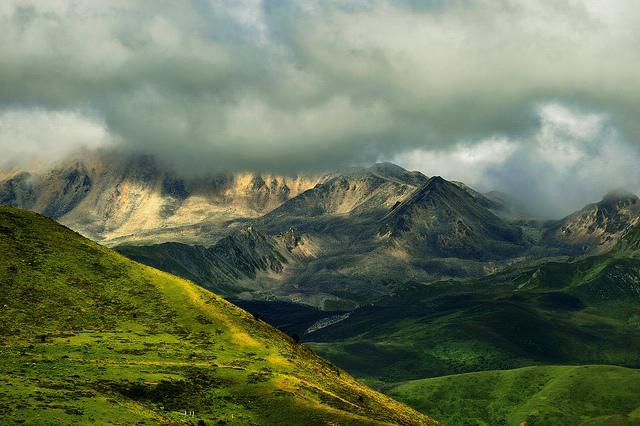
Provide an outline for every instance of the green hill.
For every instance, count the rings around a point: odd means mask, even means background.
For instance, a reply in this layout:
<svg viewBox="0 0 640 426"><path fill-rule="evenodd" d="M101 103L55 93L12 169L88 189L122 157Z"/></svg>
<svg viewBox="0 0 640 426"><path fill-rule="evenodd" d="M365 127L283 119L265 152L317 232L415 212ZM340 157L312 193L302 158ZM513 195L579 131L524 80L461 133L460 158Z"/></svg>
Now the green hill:
<svg viewBox="0 0 640 426"><path fill-rule="evenodd" d="M60 423L177 424L429 424L436 423L405 406L362 385L290 338L212 293L184 280L129 260L37 214L0 206L0 417L5 424L19 423L52 424Z"/></svg>
<svg viewBox="0 0 640 426"><path fill-rule="evenodd" d="M585 366L550 366L528 367L515 370L480 372L411 381L390 387L388 391L391 395L403 400L417 409L432 413L440 418L449 426L462 425L518 425L525 421L528 426L545 425L640 425L640 370L611 366L589 365Z"/></svg>

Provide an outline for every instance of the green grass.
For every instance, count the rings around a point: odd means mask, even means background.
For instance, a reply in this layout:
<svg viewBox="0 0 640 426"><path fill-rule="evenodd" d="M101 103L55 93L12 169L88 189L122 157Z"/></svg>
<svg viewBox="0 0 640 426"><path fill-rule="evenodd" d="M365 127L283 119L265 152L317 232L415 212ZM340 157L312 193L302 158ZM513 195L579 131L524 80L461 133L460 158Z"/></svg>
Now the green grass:
<svg viewBox="0 0 640 426"><path fill-rule="evenodd" d="M355 424L427 424L432 421L408 407L366 387L301 345L214 294L182 279L133 262L39 215L0 206L0 416L3 424L107 424Z"/></svg>
<svg viewBox="0 0 640 426"><path fill-rule="evenodd" d="M510 369L532 365L557 364L613 364L640 368L640 326L637 302L622 300L611 300L588 306L579 305L581 300L563 292L521 292L515 297L505 294L480 293L456 300L445 297L447 289L442 289L442 296L416 296L414 301L387 307L373 307L354 312L347 320L308 336L309 344L315 351L358 377L385 382L391 382L485 370Z"/></svg>
<svg viewBox="0 0 640 426"><path fill-rule="evenodd" d="M518 425L525 420L528 426L545 425L640 425L640 370L612 366L588 365L584 366L541 366L502 371L489 371L411 381L392 386L387 389L390 395L405 401L417 409L432 413L449 426L462 425Z"/></svg>

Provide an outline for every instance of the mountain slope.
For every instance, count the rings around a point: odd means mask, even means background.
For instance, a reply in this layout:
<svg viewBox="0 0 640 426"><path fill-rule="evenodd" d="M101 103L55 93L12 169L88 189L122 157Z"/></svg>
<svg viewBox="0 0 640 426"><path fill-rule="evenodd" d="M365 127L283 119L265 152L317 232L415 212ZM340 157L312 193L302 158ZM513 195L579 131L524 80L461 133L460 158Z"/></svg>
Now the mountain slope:
<svg viewBox="0 0 640 426"><path fill-rule="evenodd" d="M311 189L285 202L264 217L261 221L265 223L270 227L277 229L282 220L288 222L298 219L304 219L298 225L303 227L313 225L312 219L324 219L336 216L354 216L365 215L373 217L389 210L393 205L402 201L407 198L419 187L427 182L427 177L418 172L410 172L398 166L388 163L380 163L367 168L358 168L346 171L321 182Z"/></svg>
<svg viewBox="0 0 640 426"><path fill-rule="evenodd" d="M551 222L548 226L545 237L549 243L562 245L571 248L577 253L584 253L593 254L605 252L612 248L621 236L636 224L640 223L640 200L635 194L624 192L610 192L600 202L591 204L559 221Z"/></svg>
<svg viewBox="0 0 640 426"><path fill-rule="evenodd" d="M623 425L638 424L640 420L640 370L611 366L546 366L528 367L515 370L489 371L405 382L387 389L389 394L408 403L419 410L436 414L449 426L474 424L511 425L516 426L526 422L527 426L566 425Z"/></svg>
<svg viewBox="0 0 640 426"><path fill-rule="evenodd" d="M491 210L500 210L500 206L482 195L461 184L448 182L438 177L429 179L421 174L388 164L378 164L366 169L355 169L336 176L291 199L264 216L253 221L253 228L267 236L295 228L299 255L287 263L282 273L258 274L258 279L251 282L249 275L212 266L211 252L202 248L168 244L156 246L122 247L121 252L135 260L190 279L235 298L271 300L275 299L312 305L328 310L349 310L391 293L409 279L426 282L446 278L477 277L504 267L519 256L525 256L530 243L523 240L521 228L495 215ZM233 244L224 248L216 257L226 250L235 253L240 250ZM287 260L290 256L287 250L277 250ZM234 282L235 288L221 286L220 279L227 284ZM245 254L254 250L239 249Z"/></svg>
<svg viewBox="0 0 640 426"><path fill-rule="evenodd" d="M436 176L431 179L408 199L394 207L385 217L379 233L393 240L399 245L409 247L414 251L439 257L452 257L482 259L505 257L513 257L524 250L522 239L522 231L493 214L482 201L458 185Z"/></svg>
<svg viewBox="0 0 640 426"><path fill-rule="evenodd" d="M569 262L547 262L536 268L526 270L517 277L518 288L536 290L561 290L576 295L592 303L599 304L617 300L640 300L640 225L637 225L618 238L614 247L606 253L594 256L586 257Z"/></svg>
<svg viewBox="0 0 640 426"><path fill-rule="evenodd" d="M281 274L286 266L305 256L306 245L304 239L291 229L285 233L274 236L267 235L250 226L232 232L209 248L178 243L166 243L148 246L117 246L117 251L134 260L193 281L222 295L236 295L241 292L259 288L259 284L255 281L258 275Z"/></svg>
<svg viewBox="0 0 640 426"><path fill-rule="evenodd" d="M553 261L534 266L516 266L499 273L476 280L438 282L427 285L420 283L406 283L390 296L382 298L373 305L357 309L345 320L304 337L314 342L313 347L326 357L357 375L385 381L398 381L440 375L495 369L514 368L535 364L607 363L640 368L640 255L639 251L640 226L625 235L611 252L567 262Z"/></svg>
<svg viewBox="0 0 640 426"><path fill-rule="evenodd" d="M234 221L261 216L322 181L324 176L284 176L250 173L211 173L204 175L182 177L150 156L98 151L84 153L61 163L49 170L32 172L20 171L0 175L0 204L32 210L53 218L92 239L114 245L132 241L151 243L171 241L210 244L227 234Z"/></svg>
<svg viewBox="0 0 640 426"><path fill-rule="evenodd" d="M82 237L42 216L12 208L0 207L0 384L0 412L5 421L42 423L53 422L70 423L207 424L218 421L233 424L430 424L429 419L394 401L361 385L347 375L269 326L213 294L189 282L131 261Z"/></svg>

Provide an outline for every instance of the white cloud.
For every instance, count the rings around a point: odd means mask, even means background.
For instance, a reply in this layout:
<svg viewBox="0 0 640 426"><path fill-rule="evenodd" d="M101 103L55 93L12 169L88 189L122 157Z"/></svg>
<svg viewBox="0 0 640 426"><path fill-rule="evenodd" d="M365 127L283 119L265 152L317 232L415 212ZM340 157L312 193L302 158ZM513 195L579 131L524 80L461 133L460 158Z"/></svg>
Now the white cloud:
<svg viewBox="0 0 640 426"><path fill-rule="evenodd" d="M529 136L520 138L494 138L464 145L459 144L448 150L413 150L394 156L393 160L406 167L423 171L429 175L441 175L449 179L460 180L481 190L499 190L508 194L535 214L545 217L560 217L598 200L612 189L624 189L640 193L640 150L637 145L629 143L622 138L607 114L581 112L558 103L550 103L538 106L538 129Z"/></svg>
<svg viewBox="0 0 640 426"><path fill-rule="evenodd" d="M114 143L102 122L93 118L71 111L21 110L5 110L0 113L0 145L2 149L2 158L0 162L1 167L17 165L31 165L63 159L72 152L82 148L93 149L110 146Z"/></svg>
<svg viewBox="0 0 640 426"><path fill-rule="evenodd" d="M447 179L460 181L475 185L481 184L489 167L502 164L517 148L517 144L504 138L492 138L473 144L458 144L451 149L443 150L431 150L417 149L402 153L393 157L391 161L411 170L418 170L429 176L441 176Z"/></svg>
<svg viewBox="0 0 640 426"><path fill-rule="evenodd" d="M108 0L98 2L10 0L0 3L0 109L76 111L90 109L109 131L130 148L158 153L168 161L199 162L201 167L281 169L330 168L394 157L411 149L436 153L441 163L451 162L480 170L466 174L477 177L494 159L465 163L458 152L478 140L491 155L500 156L499 141L532 144L528 136L545 119L552 137L558 139L563 131L586 139L598 121L582 119L576 124L554 104L595 110L616 125L623 139L636 143L640 138L640 85L636 84L640 60L640 3L634 0L531 1L517 0L461 0L420 2L412 0L367 0L302 2L290 0L267 2L262 0L175 2ZM547 148L560 168L585 152L557 141ZM542 113L534 108L541 103L547 105Z"/></svg>

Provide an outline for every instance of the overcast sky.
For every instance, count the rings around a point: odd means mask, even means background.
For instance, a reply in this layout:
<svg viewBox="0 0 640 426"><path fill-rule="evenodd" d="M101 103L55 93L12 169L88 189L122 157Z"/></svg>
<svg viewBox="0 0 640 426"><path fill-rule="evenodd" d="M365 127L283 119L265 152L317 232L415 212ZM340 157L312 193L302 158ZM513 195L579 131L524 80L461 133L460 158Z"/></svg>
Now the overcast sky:
<svg viewBox="0 0 640 426"><path fill-rule="evenodd" d="M640 186L640 3L636 0L499 0L205 1L71 1L63 0L21 1L0 1L0 159L3 163L62 158L80 147L112 146L154 153L183 170L249 169L294 173L389 161L430 174L463 181L482 190L499 189L521 198L540 214L557 215L600 197L610 189L621 187L637 190Z"/></svg>

